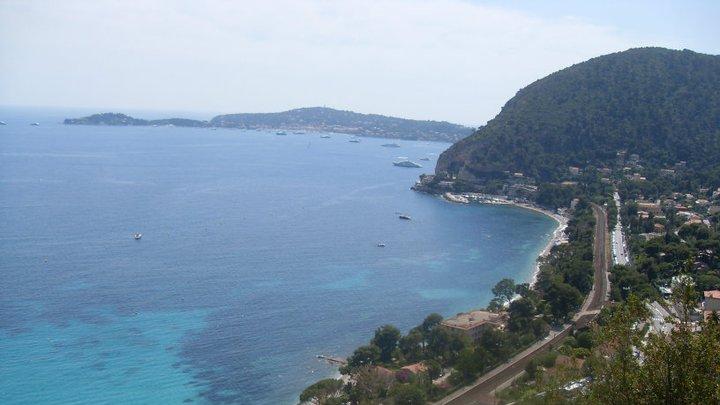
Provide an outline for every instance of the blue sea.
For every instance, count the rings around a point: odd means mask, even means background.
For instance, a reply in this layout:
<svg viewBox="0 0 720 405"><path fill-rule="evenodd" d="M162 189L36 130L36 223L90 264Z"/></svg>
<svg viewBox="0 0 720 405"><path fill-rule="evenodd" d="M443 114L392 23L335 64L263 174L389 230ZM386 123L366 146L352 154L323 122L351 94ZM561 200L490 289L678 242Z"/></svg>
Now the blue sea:
<svg viewBox="0 0 720 405"><path fill-rule="evenodd" d="M318 133L276 135L272 132L161 127L62 126L62 118L83 115L89 111L1 108L0 137L0 404L76 404L185 403L294 404L304 386L335 373L337 369L315 358L319 354L346 356L370 338L375 328L389 322L406 331L434 311L446 316L487 304L491 287L503 277L528 280L536 257L550 237L556 223L539 213L511 207L454 204L409 190L420 174L432 172L436 158L449 144L365 138L350 144L348 135L334 134L323 140ZM423 169L398 168L391 163L401 156L422 163ZM398 212L412 216L412 221L398 220ZM387 142L399 142L400 148L380 147ZM144 234L141 240L133 240L134 231ZM155 117L159 114L147 112L140 117Z"/></svg>

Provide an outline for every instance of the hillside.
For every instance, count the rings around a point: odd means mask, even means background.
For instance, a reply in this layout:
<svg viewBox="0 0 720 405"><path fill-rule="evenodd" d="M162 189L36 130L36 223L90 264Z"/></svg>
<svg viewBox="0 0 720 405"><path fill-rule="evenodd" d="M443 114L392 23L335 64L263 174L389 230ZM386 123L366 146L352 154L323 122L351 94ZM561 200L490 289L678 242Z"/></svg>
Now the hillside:
<svg viewBox="0 0 720 405"><path fill-rule="evenodd" d="M686 161L687 167L712 182L720 181L720 56L705 55L686 50L678 51L659 48L638 48L591 59L554 73L525 87L506 103L499 114L469 137L455 144L440 156L436 169L436 174L453 176L472 184L481 184L491 179L501 180L517 172L536 181L557 181L567 177L569 166L588 167L607 167L615 163L618 150L639 155L641 165L658 169Z"/></svg>
<svg viewBox="0 0 720 405"><path fill-rule="evenodd" d="M460 140L473 132L471 128L446 122L413 120L370 114L364 114L321 107L296 109L277 113L250 113L219 115L209 121L201 121L177 118L158 120L150 120L140 119L117 113L103 113L75 119L66 119L64 123L70 125L106 125L127 126L168 125L198 127L215 127L249 129L279 129L344 133L361 136L380 137L413 140L420 140L454 142Z"/></svg>
<svg viewBox="0 0 720 405"><path fill-rule="evenodd" d="M74 119L65 119L63 124L70 125L99 125L122 126L149 126L154 125L158 126L169 125L191 127L204 127L208 125L207 121L202 121L180 118L175 118L152 120L138 119L124 114L116 113L103 113Z"/></svg>

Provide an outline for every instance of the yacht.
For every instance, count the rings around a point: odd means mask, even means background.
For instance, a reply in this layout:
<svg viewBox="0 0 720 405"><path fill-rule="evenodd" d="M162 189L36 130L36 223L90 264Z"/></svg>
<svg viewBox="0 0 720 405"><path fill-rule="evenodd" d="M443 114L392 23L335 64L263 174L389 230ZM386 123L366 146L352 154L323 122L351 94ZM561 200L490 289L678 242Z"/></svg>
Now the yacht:
<svg viewBox="0 0 720 405"><path fill-rule="evenodd" d="M35 123L32 123L29 125L34 126L39 126L41 125L37 122L33 122Z"/></svg>
<svg viewBox="0 0 720 405"><path fill-rule="evenodd" d="M411 220L411 217L408 215L404 214L400 214L399 217L399 219L407 220Z"/></svg>
<svg viewBox="0 0 720 405"><path fill-rule="evenodd" d="M330 135L321 135L320 138L326 139L330 138Z"/></svg>
<svg viewBox="0 0 720 405"><path fill-rule="evenodd" d="M386 244L381 242L380 241L377 245L377 247L382 247L380 248L386 247Z"/></svg>
<svg viewBox="0 0 720 405"><path fill-rule="evenodd" d="M400 146L399 144L395 143L389 143L387 144L382 144L381 146L385 147L394 148L399 148Z"/></svg>
<svg viewBox="0 0 720 405"><path fill-rule="evenodd" d="M427 157L423 157L421 158L420 159L420 160L424 161L428 161L431 160Z"/></svg>
<svg viewBox="0 0 720 405"><path fill-rule="evenodd" d="M0 125L7 125L7 123L3 121L0 121Z"/></svg>
<svg viewBox="0 0 720 405"><path fill-rule="evenodd" d="M405 160L394 162L393 161L393 165L400 167L413 168L422 168L422 166L414 162Z"/></svg>
<svg viewBox="0 0 720 405"><path fill-rule="evenodd" d="M278 131L274 134L282 136L284 136L288 134L284 131Z"/></svg>
<svg viewBox="0 0 720 405"><path fill-rule="evenodd" d="M361 141L356 137L354 137L350 139L349 142L354 143L358 143Z"/></svg>
<svg viewBox="0 0 720 405"><path fill-rule="evenodd" d="M294 131L293 134L306 134L306 132L304 131Z"/></svg>
<svg viewBox="0 0 720 405"><path fill-rule="evenodd" d="M142 238L142 234L140 233L135 233L134 232L133 237L136 240L140 240Z"/></svg>

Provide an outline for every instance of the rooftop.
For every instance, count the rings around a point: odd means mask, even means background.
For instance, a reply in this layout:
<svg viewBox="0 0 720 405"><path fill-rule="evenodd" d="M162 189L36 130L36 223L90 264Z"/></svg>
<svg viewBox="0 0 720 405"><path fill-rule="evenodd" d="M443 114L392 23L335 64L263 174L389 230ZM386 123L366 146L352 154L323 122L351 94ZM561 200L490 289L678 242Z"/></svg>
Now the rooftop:
<svg viewBox="0 0 720 405"><path fill-rule="evenodd" d="M704 291L704 297L707 298L720 299L720 290L713 290L709 291Z"/></svg>
<svg viewBox="0 0 720 405"><path fill-rule="evenodd" d="M444 320L442 324L449 327L467 330L472 329L483 324L487 323L500 324L502 319L502 314L479 310L466 313L461 313L451 318Z"/></svg>

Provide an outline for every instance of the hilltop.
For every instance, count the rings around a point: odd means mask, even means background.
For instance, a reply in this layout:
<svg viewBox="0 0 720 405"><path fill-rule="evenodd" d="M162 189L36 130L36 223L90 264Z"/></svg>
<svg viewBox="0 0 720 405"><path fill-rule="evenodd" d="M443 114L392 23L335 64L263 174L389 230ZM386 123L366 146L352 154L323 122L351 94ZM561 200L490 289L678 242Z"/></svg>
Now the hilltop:
<svg viewBox="0 0 720 405"><path fill-rule="evenodd" d="M467 185L480 186L519 177L539 182L555 182L571 178L570 167L606 168L618 164L618 157L636 156L636 164L655 171L680 164L703 181L710 184L720 182L720 56L706 55L687 50L679 51L660 48L638 48L594 58L559 71L537 81L522 89L508 101L497 116L470 136L455 144L440 156L436 169L439 178L457 180Z"/></svg>
<svg viewBox="0 0 720 405"><path fill-rule="evenodd" d="M201 121L177 118L158 120L150 120L140 119L117 113L103 113L75 119L66 119L64 123L70 125L106 125L127 126L166 125L197 127L213 127L251 129L280 129L344 133L362 136L417 140L455 142L471 134L472 128L446 122L413 120L373 114L364 114L321 107L295 109L276 113L246 113L222 115L217 116L208 121Z"/></svg>

